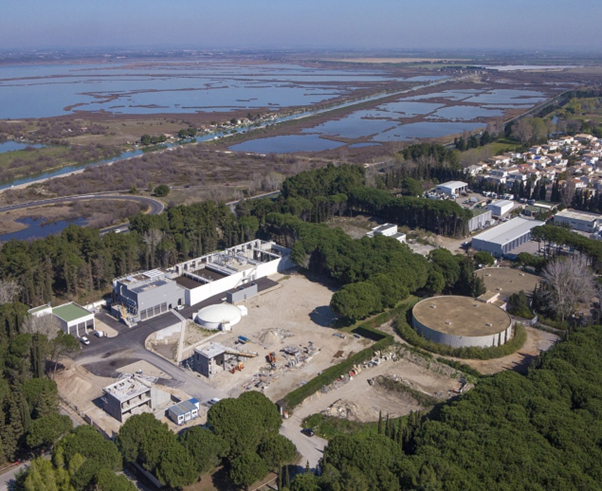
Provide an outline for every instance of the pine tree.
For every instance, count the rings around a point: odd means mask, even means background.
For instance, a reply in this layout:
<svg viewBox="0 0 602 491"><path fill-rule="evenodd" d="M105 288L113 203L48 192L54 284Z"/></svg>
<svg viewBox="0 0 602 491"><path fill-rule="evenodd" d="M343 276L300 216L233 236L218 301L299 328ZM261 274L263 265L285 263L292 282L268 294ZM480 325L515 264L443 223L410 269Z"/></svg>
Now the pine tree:
<svg viewBox="0 0 602 491"><path fill-rule="evenodd" d="M377 431L379 435L382 434L383 434L383 423L382 410L380 410L379 413L378 427Z"/></svg>

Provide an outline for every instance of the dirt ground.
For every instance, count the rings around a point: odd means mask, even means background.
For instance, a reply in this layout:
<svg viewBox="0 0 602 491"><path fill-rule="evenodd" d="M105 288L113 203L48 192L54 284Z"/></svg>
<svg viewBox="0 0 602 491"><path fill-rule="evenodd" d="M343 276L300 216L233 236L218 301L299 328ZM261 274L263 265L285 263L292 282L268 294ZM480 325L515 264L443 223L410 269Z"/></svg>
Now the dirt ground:
<svg viewBox="0 0 602 491"><path fill-rule="evenodd" d="M329 306L333 291L319 283L311 281L299 274L294 273L289 276L276 275L270 278L280 281L280 285L247 301L248 316L243 317L242 321L233 327L232 332L213 337L212 341L245 352L256 354L253 358L239 356L239 361L243 363L245 368L232 374L228 369L206 380L213 386L224 389L233 395L258 385L271 400L276 401L296 387L316 376L321 371L369 345L369 341L344 334L344 339L333 335L334 331L328 327L335 317ZM282 351L285 347L298 348L301 354L298 358L306 360L293 366L285 366L295 357L287 355ZM276 370L271 370L265 358L271 351L276 353ZM237 339L241 334L252 341L244 345L237 344ZM227 367L236 366L237 358L233 356Z"/></svg>
<svg viewBox="0 0 602 491"><path fill-rule="evenodd" d="M326 393L320 392L310 397L294 411L295 417L302 419L312 414L319 413L362 422L377 421L380 411L393 417L398 417L423 408L417 401L408 394L392 392L377 384L371 385L367 381L379 376L383 376L396 380L413 389L440 400L448 399L455 394L450 390L461 388L457 372L450 367L436 362L428 361L402 349L404 356L395 360L389 359L377 366L364 369L350 381L343 385L335 384L335 388Z"/></svg>
<svg viewBox="0 0 602 491"><path fill-rule="evenodd" d="M82 416L85 415L108 434L117 433L122 424L104 411L101 398L103 394L103 388L116 382L115 378L96 376L69 358L65 358L60 361L66 368L57 372L56 380L60 397L67 402L69 406ZM140 361L123 367L117 370L123 373L133 373L141 369L145 375L170 379L170 377L151 364L144 361ZM161 385L155 384L155 388L169 393L182 400L186 400L190 398L187 394L178 389ZM201 424L206 421L206 408L201 407L200 418L193 420L193 424ZM167 405L155 409L155 414L162 414L167 409ZM168 422L166 418L160 416L161 421ZM177 426L173 425L177 432Z"/></svg>
<svg viewBox="0 0 602 491"><path fill-rule="evenodd" d="M492 360L465 360L446 357L466 364L477 370L484 375L491 375L506 370L517 370L522 372L526 370L534 358L540 354L540 352L549 350L556 342L560 338L557 335L526 326L528 336L525 345L512 355Z"/></svg>

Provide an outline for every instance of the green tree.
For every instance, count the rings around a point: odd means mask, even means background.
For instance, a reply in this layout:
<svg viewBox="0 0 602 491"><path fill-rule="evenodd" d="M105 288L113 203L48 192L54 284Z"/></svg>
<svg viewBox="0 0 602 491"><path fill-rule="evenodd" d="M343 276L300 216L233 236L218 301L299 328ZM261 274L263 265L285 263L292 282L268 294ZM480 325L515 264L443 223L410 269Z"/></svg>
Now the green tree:
<svg viewBox="0 0 602 491"><path fill-rule="evenodd" d="M249 412L247 408L236 399L223 399L210 408L208 412L207 421L215 434L225 442L227 449L227 455L229 459L233 459L242 454L255 452L264 434L264 429L261 423L261 415L254 412Z"/></svg>
<svg viewBox="0 0 602 491"><path fill-rule="evenodd" d="M402 180L402 191L404 195L416 197L421 196L423 192L422 184L418 181L409 177Z"/></svg>
<svg viewBox="0 0 602 491"><path fill-rule="evenodd" d="M169 186L163 184L156 187L155 186L154 192L156 196L160 197L164 197L168 195L170 191L170 190Z"/></svg>
<svg viewBox="0 0 602 491"><path fill-rule="evenodd" d="M234 459L231 464L230 475L231 480L238 486L243 486L248 489L250 485L259 480L264 478L268 473L268 467L262 458L254 452L246 452Z"/></svg>
<svg viewBox="0 0 602 491"><path fill-rule="evenodd" d="M480 251L476 253L475 252L474 258L475 264L480 265L491 266L495 264L495 258L488 252L484 251Z"/></svg>
<svg viewBox="0 0 602 491"><path fill-rule="evenodd" d="M60 438L71 430L73 426L69 416L57 414L52 414L33 420L26 436L26 442L29 447L38 451L48 449L57 442Z"/></svg>
<svg viewBox="0 0 602 491"><path fill-rule="evenodd" d="M150 135L146 134L143 134L140 140L142 144L147 146L151 143L151 139Z"/></svg>
<svg viewBox="0 0 602 491"><path fill-rule="evenodd" d="M292 442L285 437L279 434L272 434L264 439L259 446L258 451L259 454L264 460L269 469L274 470L280 469L283 465L291 463L297 454L297 449L293 442Z"/></svg>
<svg viewBox="0 0 602 491"><path fill-rule="evenodd" d="M226 446L224 442L211 431L199 426L195 426L185 431L179 438L181 444L185 447L192 457L196 465L196 469L198 473L203 473L208 472L216 468L226 453Z"/></svg>
<svg viewBox="0 0 602 491"><path fill-rule="evenodd" d="M51 359L54 365L53 378L55 378L59 359L63 356L78 351L80 349L80 344L74 336L65 333L61 329L51 343Z"/></svg>
<svg viewBox="0 0 602 491"><path fill-rule="evenodd" d="M368 282L358 282L345 285L334 294L331 300L330 306L336 313L351 320L363 319L369 316L369 315L382 309L381 293L377 286Z"/></svg>
<svg viewBox="0 0 602 491"><path fill-rule="evenodd" d="M124 475L117 475L113 472L107 469L102 469L95 475L94 491L136 491L138 488Z"/></svg>
<svg viewBox="0 0 602 491"><path fill-rule="evenodd" d="M32 460L26 472L17 477L15 488L24 491L72 491L73 489L70 485L70 478L69 474L65 469L55 468L49 460L40 457Z"/></svg>
<svg viewBox="0 0 602 491"><path fill-rule="evenodd" d="M319 478L313 474L309 473L302 474L295 476L291 483L291 491L319 491L321 490Z"/></svg>
<svg viewBox="0 0 602 491"><path fill-rule="evenodd" d="M155 473L160 482L172 488L181 488L187 485L191 484L197 480L198 474L192 457L184 447L175 441L170 445L162 450L161 457Z"/></svg>

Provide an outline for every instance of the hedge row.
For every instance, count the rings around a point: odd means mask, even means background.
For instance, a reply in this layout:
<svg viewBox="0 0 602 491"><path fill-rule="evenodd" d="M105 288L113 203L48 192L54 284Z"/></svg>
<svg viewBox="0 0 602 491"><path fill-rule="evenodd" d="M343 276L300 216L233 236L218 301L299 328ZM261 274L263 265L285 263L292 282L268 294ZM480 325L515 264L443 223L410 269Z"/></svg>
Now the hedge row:
<svg viewBox="0 0 602 491"><path fill-rule="evenodd" d="M423 337L407 323L405 316L399 316L395 323L395 328L398 333L404 340L413 345L440 355L449 356L466 359L476 359L485 360L503 357L512 354L523 346L527 338L527 333L525 328L520 324L516 324L514 330L514 337L508 342L503 345L499 346L484 348L473 347L461 348L455 348L442 344L438 344Z"/></svg>
<svg viewBox="0 0 602 491"><path fill-rule="evenodd" d="M380 336L380 340L370 347L363 350L350 357L338 364L328 368L302 386L294 390L285 396L283 400L290 409L302 403L308 397L315 393L323 387L332 383L344 374L352 370L354 366L369 360L373 357L375 352L384 349L393 344L394 340L392 336L381 332L375 329L371 325L362 325L357 329L363 329L372 333Z"/></svg>

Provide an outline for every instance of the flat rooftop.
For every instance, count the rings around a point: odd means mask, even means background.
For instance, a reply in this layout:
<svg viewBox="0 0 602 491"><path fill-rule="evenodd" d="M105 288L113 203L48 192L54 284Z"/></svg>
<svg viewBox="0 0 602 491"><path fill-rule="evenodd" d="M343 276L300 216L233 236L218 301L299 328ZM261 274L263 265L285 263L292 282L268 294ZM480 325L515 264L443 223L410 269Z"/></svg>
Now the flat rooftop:
<svg viewBox="0 0 602 491"><path fill-rule="evenodd" d="M454 188L465 187L469 185L465 182L459 181L447 181L449 182L442 183L437 185L436 187L443 187Z"/></svg>
<svg viewBox="0 0 602 491"><path fill-rule="evenodd" d="M200 354L205 357L210 359L215 357L226 352L227 348L223 345L215 342L212 342L207 345L202 346L194 349L194 351Z"/></svg>
<svg viewBox="0 0 602 491"><path fill-rule="evenodd" d="M66 322L70 322L84 317L90 316L92 313L80 306L74 303L69 303L52 309L53 314Z"/></svg>
<svg viewBox="0 0 602 491"><path fill-rule="evenodd" d="M477 270L474 274L483 279L486 289L491 292L500 293L500 298L508 300L511 295L523 291L528 295L531 294L541 279L537 276L523 271L519 269L507 268L497 268L485 268Z"/></svg>
<svg viewBox="0 0 602 491"><path fill-rule="evenodd" d="M152 379L146 379L136 375L130 375L129 377L122 379L115 383L102 389L104 392L111 395L121 402L125 402L130 400L149 391L152 384Z"/></svg>
<svg viewBox="0 0 602 491"><path fill-rule="evenodd" d="M440 296L424 300L415 305L413 309L413 316L422 324L436 331L457 336L483 336L496 334L507 329L511 324L511 318L505 311L494 305L485 303L469 297L457 296Z"/></svg>
<svg viewBox="0 0 602 491"><path fill-rule="evenodd" d="M578 211L566 209L557 213L555 216L561 217L574 220L579 220L589 222L591 222L602 219L602 215L597 214L589 212Z"/></svg>
<svg viewBox="0 0 602 491"><path fill-rule="evenodd" d="M200 277L208 279L214 281L227 277L228 275L214 270L209 268L202 268L191 272Z"/></svg>
<svg viewBox="0 0 602 491"><path fill-rule="evenodd" d="M481 240L500 245L504 245L529 232L533 227L544 225L545 222L518 217L513 219L492 228L474 237L473 240L476 239Z"/></svg>

